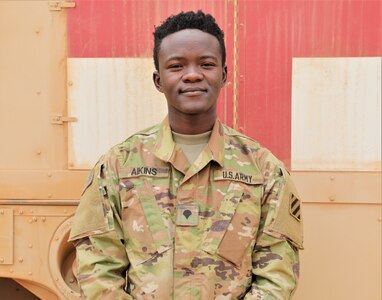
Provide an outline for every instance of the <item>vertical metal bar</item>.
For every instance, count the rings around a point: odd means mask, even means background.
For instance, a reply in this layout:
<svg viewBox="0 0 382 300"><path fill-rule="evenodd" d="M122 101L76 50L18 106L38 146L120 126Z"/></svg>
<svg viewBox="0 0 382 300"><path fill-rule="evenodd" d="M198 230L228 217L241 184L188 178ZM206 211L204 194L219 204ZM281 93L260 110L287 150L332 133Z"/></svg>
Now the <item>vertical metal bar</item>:
<svg viewBox="0 0 382 300"><path fill-rule="evenodd" d="M233 128L237 130L238 128L238 21L239 23L238 16L238 0L234 0L234 23L233 21L234 35L233 42L234 46L233 57L234 62L233 65Z"/></svg>

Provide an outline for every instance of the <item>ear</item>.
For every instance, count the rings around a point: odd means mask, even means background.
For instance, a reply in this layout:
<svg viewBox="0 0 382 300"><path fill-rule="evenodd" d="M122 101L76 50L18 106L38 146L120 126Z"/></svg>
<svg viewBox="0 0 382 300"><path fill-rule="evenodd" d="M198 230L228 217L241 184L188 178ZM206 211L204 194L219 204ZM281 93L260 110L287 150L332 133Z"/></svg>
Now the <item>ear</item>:
<svg viewBox="0 0 382 300"><path fill-rule="evenodd" d="M227 66L226 64L223 68L222 75L222 82L221 86L222 88L225 84L227 80L227 73L228 71Z"/></svg>
<svg viewBox="0 0 382 300"><path fill-rule="evenodd" d="M161 85L160 76L158 69L157 71L156 69L153 73L153 81L156 88L159 92L163 92Z"/></svg>

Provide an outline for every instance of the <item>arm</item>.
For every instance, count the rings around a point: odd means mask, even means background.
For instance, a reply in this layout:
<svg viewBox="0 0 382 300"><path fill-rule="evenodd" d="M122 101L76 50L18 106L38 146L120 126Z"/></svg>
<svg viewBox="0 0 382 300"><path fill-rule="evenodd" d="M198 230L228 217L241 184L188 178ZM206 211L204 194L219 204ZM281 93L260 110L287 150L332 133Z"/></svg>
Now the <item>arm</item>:
<svg viewBox="0 0 382 300"><path fill-rule="evenodd" d="M90 174L87 185L82 195L79 207L77 208L73 226L70 235L69 241L73 241L76 248L77 260L77 276L83 299L111 299L115 300L124 299L134 299L125 292L124 288L126 284L125 273L128 267L129 263L125 249L121 227L118 204L119 196L116 183L113 180L113 171L107 168L107 164L100 161L95 167Z"/></svg>
<svg viewBox="0 0 382 300"><path fill-rule="evenodd" d="M297 285L299 268L299 256L298 249L302 249L302 235L301 204L296 190L292 182L288 173L271 154L267 154L264 171L266 182L264 189L264 195L262 201L261 219L256 244L252 255L253 265L253 280L251 290L245 295L244 299L248 300L252 299L261 300L278 300L291 299L295 291Z"/></svg>

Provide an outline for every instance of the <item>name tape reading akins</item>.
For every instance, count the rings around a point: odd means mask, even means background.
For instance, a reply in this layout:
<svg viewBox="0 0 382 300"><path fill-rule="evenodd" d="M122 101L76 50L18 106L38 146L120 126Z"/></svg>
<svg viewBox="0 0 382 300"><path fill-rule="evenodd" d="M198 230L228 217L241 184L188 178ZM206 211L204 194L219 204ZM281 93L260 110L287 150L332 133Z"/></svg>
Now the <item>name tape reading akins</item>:
<svg viewBox="0 0 382 300"><path fill-rule="evenodd" d="M142 176L163 177L168 177L169 175L169 168L153 167L149 167L146 166L142 167L129 167L123 168L119 170L119 176L120 178L124 178Z"/></svg>

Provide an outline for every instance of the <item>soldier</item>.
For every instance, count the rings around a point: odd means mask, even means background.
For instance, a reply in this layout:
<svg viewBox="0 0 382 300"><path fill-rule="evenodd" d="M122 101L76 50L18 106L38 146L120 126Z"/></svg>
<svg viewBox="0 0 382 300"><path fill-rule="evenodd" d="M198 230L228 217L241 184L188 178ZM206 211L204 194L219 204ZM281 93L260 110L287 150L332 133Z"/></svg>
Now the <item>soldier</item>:
<svg viewBox="0 0 382 300"><path fill-rule="evenodd" d="M154 31L154 55L155 71L152 78L157 89L165 95L168 105L168 115L162 123L137 133L113 148L99 160L91 172L76 213L69 240L74 241L77 253L78 279L83 297L87 299L219 299L290 299L296 289L299 267L298 249L302 247L301 203L288 173L281 162L254 140L222 124L216 116L216 104L219 93L227 78L226 56L223 33L212 16L199 11L183 13L170 17Z"/></svg>

